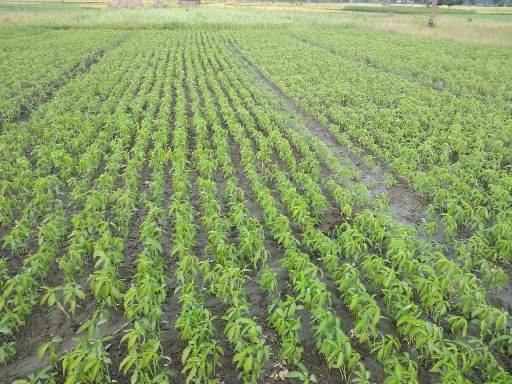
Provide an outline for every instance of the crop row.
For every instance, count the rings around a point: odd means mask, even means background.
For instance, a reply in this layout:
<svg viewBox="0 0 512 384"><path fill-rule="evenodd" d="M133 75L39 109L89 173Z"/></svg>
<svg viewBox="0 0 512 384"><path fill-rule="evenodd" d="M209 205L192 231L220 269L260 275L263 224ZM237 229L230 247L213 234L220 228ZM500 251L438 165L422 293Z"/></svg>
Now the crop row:
<svg viewBox="0 0 512 384"><path fill-rule="evenodd" d="M14 125L1 135L20 146L11 162L4 147L0 164L5 180L2 191L5 198L4 247L9 253L4 257L1 278L0 322L3 335L0 357L7 363L18 358L15 347L28 318L41 308L62 312L71 323L79 323L74 335L64 328L47 335L37 354L47 358L44 369L16 383L104 383L114 380L147 383L236 381L250 383L265 381L273 367L286 365L289 378L312 383L321 370L309 361L303 334L310 332L315 352L339 381L366 383L418 383L424 376L443 383L510 382L511 339L508 312L489 303L486 283L430 240L420 237L416 229L396 222L382 196L376 196L360 181L356 166L340 162L316 136L250 74L229 36L203 32L142 32L92 66L91 71L69 83L27 123ZM244 36L235 35L246 54L253 56L263 42L256 40L251 50L244 45ZM179 356L169 358L172 336L175 327ZM267 303L263 313L258 312L255 296ZM259 65L270 57L269 51L263 50ZM13 260L26 256L21 268ZM82 95L69 103L69 95ZM46 284L50 272L56 276Z"/></svg>
<svg viewBox="0 0 512 384"><path fill-rule="evenodd" d="M307 36L300 34L294 35L300 40L322 47L348 59L355 59L361 64L371 67L377 70L389 72L408 80L436 90L442 94L447 91L466 101L469 97L510 112L510 100L512 100L511 85L512 78L505 64L510 59L509 52L504 49L479 49L473 46L469 47L462 44L433 41L423 41L418 45L415 38L399 35L375 34L353 28L350 32L350 39L337 39L333 33L316 32ZM483 61L487 62L485 66L479 65ZM430 55L434 49L437 55Z"/></svg>
<svg viewBox="0 0 512 384"><path fill-rule="evenodd" d="M508 262L512 254L509 217L511 207L510 186L510 115L506 112L470 99L436 91L407 81L394 74L369 68L323 48L286 36L256 36L248 40L248 34L235 36L236 44L253 64L328 128L341 144L369 159L373 158L389 165L394 172L409 181L419 194L430 201L430 211L440 214L445 236L457 239L459 231L465 231L464 240L453 242L458 255L470 270L479 268L479 263L473 260L487 260L491 263ZM435 227L437 220L434 216L426 219Z"/></svg>
<svg viewBox="0 0 512 384"><path fill-rule="evenodd" d="M306 206L304 200L302 203L299 198L295 198L291 197L290 205L291 204L289 213L292 218L294 218L300 223L305 221L307 212L304 211L304 208L300 208ZM501 313L505 316L503 319L499 320L499 328L503 328L507 321L506 313L500 312L502 311L497 310L496 314L500 314ZM421 299L425 298L426 300L425 292L427 291L421 291L419 287L421 287L421 284L420 286L416 285L417 286L419 290L419 296ZM453 270L457 271L457 267L456 265L452 263L450 268L449 269L453 271ZM434 288L435 290L435 282L431 282L427 284L429 285L431 290ZM369 235L373 237L376 236L378 237L377 233L373 234L370 229ZM484 319L483 323L484 323L483 329L487 329L487 324L488 324ZM301 181L301 182L297 184L302 188L304 188L304 184L302 180ZM445 260L443 263L445 269L447 267L446 263L448 262L449 263L447 259L443 259ZM397 250L400 255L404 251L399 251L398 249L395 249L391 252L397 252ZM475 290L477 291L474 293L478 295L478 286L475 286ZM387 257L393 257L392 253L388 252ZM347 248L350 243L344 239L343 243L347 243ZM316 192L314 190L309 193L314 196ZM494 359L490 355L486 351L488 358ZM446 295L449 291L450 290L444 290L444 295ZM407 265L406 264L401 265L399 264L400 267L403 268ZM433 303L437 300L439 300L439 296L438 298L433 300L432 303ZM290 192L289 188L287 191L283 191L285 194L286 192L290 193ZM494 309L490 308L489 308L491 312L494 312ZM423 302L421 304L425 305L429 303ZM433 277L435 273L433 273L429 276ZM402 244L402 246L398 245L399 248L406 244ZM494 318L495 315L491 315L491 318ZM267 137L272 137L269 133ZM465 283L460 286L465 287ZM441 298L443 295L442 290L441 292ZM397 235L399 233L394 233L393 235ZM251 126L248 124L244 125L247 126ZM283 161L286 162L286 161L283 157ZM313 208L312 212L316 211L314 209ZM437 263L441 262L441 260L440 259ZM368 226L369 223L364 224ZM398 236L397 240L401 238L399 237ZM409 231L407 231L403 233L407 233ZM412 239L408 241L410 241L414 238L410 238ZM414 279L412 282L414 283ZM468 350L470 349L472 348L468 348ZM439 282L436 283L439 284ZM253 89L255 88L250 88ZM395 247L397 246L392 246ZM363 251L365 250L364 248ZM462 274L461 277L463 276ZM428 304L427 307L428 309ZM498 315L501 316L503 315ZM499 368L498 371L499 373ZM313 207L314 208L314 204Z"/></svg>
<svg viewBox="0 0 512 384"><path fill-rule="evenodd" d="M128 37L119 32L97 31L53 31L35 36L28 30L23 33L17 33L16 44L6 39L2 46L0 57L1 66L0 71L0 81L2 85L0 89L0 123L4 124L4 129L11 129L7 123L19 117L24 113L30 113L31 109L42 102L60 86L96 60L107 50L111 49L119 40Z"/></svg>

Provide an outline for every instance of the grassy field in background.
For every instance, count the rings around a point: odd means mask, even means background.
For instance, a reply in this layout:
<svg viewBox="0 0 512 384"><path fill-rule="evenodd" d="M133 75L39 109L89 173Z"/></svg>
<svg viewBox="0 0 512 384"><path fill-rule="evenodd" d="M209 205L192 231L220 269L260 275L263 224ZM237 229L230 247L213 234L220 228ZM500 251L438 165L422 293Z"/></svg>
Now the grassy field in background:
<svg viewBox="0 0 512 384"><path fill-rule="evenodd" d="M233 25L243 25L249 28L295 27L302 25L323 25L358 26L375 30L448 40L480 44L499 47L512 47L512 10L507 8L489 7L456 7L440 9L435 28L429 28L426 24L428 10L422 6L379 6L364 4L347 4L326 3L302 5L283 3L251 3L229 4L222 2L205 2L201 7L188 9L179 6L176 1L170 1L168 9L152 9L151 2L146 0L144 9L135 12L131 10L108 10L107 2L94 0L75 1L65 0L61 2L48 1L34 2L30 1L10 2L0 2L0 26L20 25L45 27L116 28L147 28L170 29L184 27L198 23L218 29L229 28Z"/></svg>

